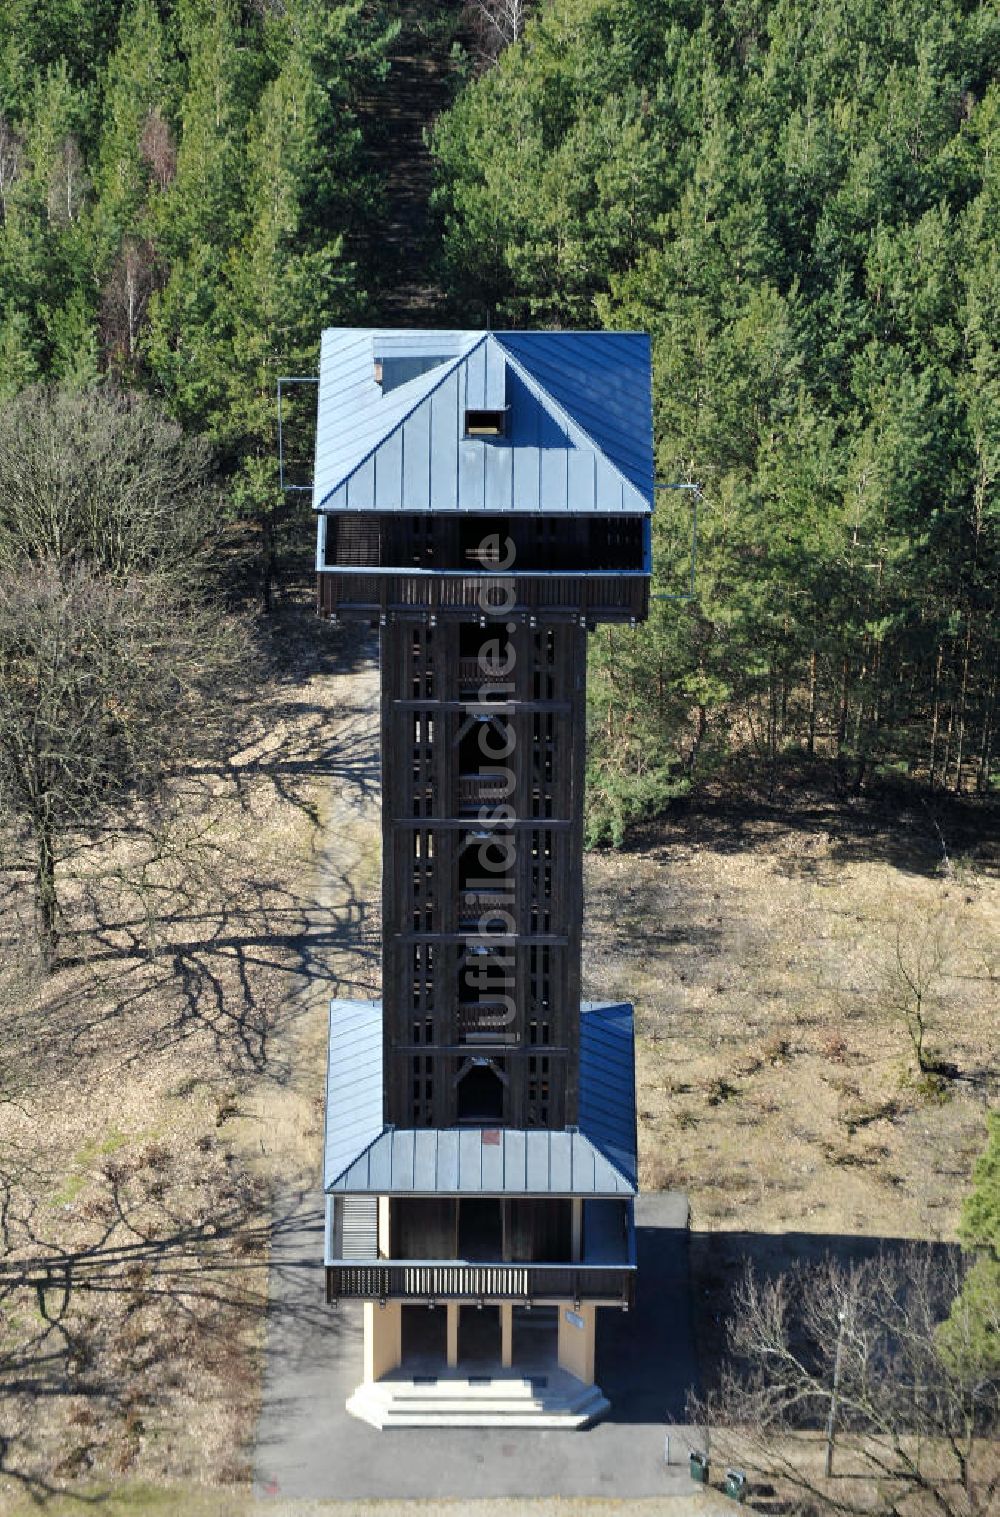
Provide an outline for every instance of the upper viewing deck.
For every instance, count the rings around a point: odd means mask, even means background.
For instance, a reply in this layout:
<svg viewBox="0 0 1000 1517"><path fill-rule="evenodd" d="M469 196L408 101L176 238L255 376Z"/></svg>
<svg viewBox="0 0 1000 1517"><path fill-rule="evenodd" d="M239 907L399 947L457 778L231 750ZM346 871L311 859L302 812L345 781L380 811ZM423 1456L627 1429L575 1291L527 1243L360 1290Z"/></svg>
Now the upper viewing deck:
<svg viewBox="0 0 1000 1517"><path fill-rule="evenodd" d="M317 565L321 614L374 619L493 614L529 618L633 621L647 615L651 555L650 520L654 493L649 339L640 333L383 332L348 329L327 331L323 336L313 503L318 515Z"/></svg>
<svg viewBox="0 0 1000 1517"><path fill-rule="evenodd" d="M454 513L401 513L381 515L341 512L320 517L319 603L322 614L352 617L419 616L425 613L461 617L472 612L555 617L585 616L595 620L639 620L647 614L649 575L649 517L636 516L467 516Z"/></svg>

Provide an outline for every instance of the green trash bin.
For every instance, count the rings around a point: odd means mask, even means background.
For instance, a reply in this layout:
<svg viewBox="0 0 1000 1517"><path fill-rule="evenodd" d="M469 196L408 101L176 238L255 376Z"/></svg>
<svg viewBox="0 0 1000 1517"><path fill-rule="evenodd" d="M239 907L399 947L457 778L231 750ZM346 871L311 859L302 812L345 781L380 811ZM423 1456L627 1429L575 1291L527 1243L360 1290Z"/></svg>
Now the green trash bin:
<svg viewBox="0 0 1000 1517"><path fill-rule="evenodd" d="M736 1501L742 1503L746 1497L747 1478L743 1471L732 1469L726 1470L725 1489L727 1496Z"/></svg>
<svg viewBox="0 0 1000 1517"><path fill-rule="evenodd" d="M707 1455L695 1450L689 1450L689 1468L691 1479L699 1484L707 1484L709 1471L709 1463Z"/></svg>

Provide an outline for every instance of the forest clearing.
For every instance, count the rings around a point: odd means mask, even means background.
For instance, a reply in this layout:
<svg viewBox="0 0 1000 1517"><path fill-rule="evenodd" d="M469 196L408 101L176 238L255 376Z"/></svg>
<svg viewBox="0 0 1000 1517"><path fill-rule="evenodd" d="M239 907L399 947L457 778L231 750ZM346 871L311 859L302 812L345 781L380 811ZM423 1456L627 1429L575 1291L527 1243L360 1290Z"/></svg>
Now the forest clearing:
<svg viewBox="0 0 1000 1517"><path fill-rule="evenodd" d="M618 982L636 987L640 1142L646 1185L687 1190L692 1202L692 1253L703 1363L711 1365L722 1351L729 1290L748 1257L764 1269L788 1268L798 1253L851 1252L853 1239L952 1239L972 1164L981 1148L986 1109L996 1097L1000 1018L994 949L1000 935L998 842L972 828L954 878L942 876L937 839L919 810L904 841L876 803L846 812L807 792L783 796L777 805L696 803L648 832L626 853L598 852L588 860L589 991L607 995ZM934 1045L954 1073L942 1082L919 1074L905 1025L891 1003L898 922L910 954L938 934L944 950L934 972L929 1014Z"/></svg>
<svg viewBox="0 0 1000 1517"><path fill-rule="evenodd" d="M85 853L75 889L113 871L120 881L115 912L81 919L71 961L49 980L32 979L9 929L31 904L10 878L4 910L5 1104L2 1112L7 1279L20 1258L45 1264L4 1291L8 1391L6 1502L17 1511L24 1491L140 1483L246 1490L262 1363L268 1227L282 1225L277 1198L318 1183L327 998L335 993L377 994L378 858L374 643L345 633L317 635L308 607L289 610L273 624L275 671L245 745L216 770L185 782L211 793L211 845L195 849L197 809L171 858L148 878L172 898L150 943L141 909L139 844ZM953 1238L995 1081L1000 1018L990 946L1000 940L998 846L955 808L950 819L953 879L941 876L939 841L918 809L905 850L876 805L834 809L808 794L735 807L684 802L625 853L599 851L587 857L587 994L613 997L627 983L636 998L642 1184L689 1192L696 1320L704 1366L715 1363L729 1290L748 1251L763 1268L784 1268L812 1235L817 1253L865 1238ZM905 1029L878 1000L885 963L873 951L895 917L920 927L943 916L948 949L932 989L931 1040L955 1070L940 1087L919 1082ZM74 1283L67 1299L60 1284L69 1259Z"/></svg>

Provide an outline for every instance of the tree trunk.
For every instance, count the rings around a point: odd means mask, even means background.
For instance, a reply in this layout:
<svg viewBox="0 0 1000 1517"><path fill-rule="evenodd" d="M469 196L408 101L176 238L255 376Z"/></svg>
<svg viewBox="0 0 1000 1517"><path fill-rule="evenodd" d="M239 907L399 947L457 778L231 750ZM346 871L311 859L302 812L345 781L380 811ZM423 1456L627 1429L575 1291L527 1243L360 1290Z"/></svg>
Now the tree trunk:
<svg viewBox="0 0 1000 1517"><path fill-rule="evenodd" d="M994 725L998 682L998 662L995 658L982 725L982 740L977 787L978 791L983 794L988 793L990 787Z"/></svg>
<svg viewBox="0 0 1000 1517"><path fill-rule="evenodd" d="M55 874L56 860L53 836L47 820L38 822L36 833L36 874L35 883L37 935L44 965L49 972L53 968L58 954L59 943L58 922L58 903Z"/></svg>
<svg viewBox="0 0 1000 1517"><path fill-rule="evenodd" d="M693 774L699 751L707 731L707 709L703 703L699 703L697 710L697 724L694 739L688 757L686 766L689 776Z"/></svg>
<svg viewBox="0 0 1000 1517"><path fill-rule="evenodd" d="M940 683L943 655L943 649L939 644L935 663L933 685L933 700L932 725L930 745L929 781L931 790L935 789L936 775L936 754L940 716Z"/></svg>
<svg viewBox="0 0 1000 1517"><path fill-rule="evenodd" d="M945 736L944 756L941 771L941 785L946 787L951 761L952 740L954 724L955 707L953 698L949 703L948 714L948 719Z"/></svg>
<svg viewBox="0 0 1000 1517"><path fill-rule="evenodd" d="M815 742L817 711L818 656L817 651L814 647L810 655L807 754L812 759L815 755Z"/></svg>
<svg viewBox="0 0 1000 1517"><path fill-rule="evenodd" d="M883 718L883 659L884 649L882 639L877 639L873 645L871 715L869 726L867 745L869 752L874 750L877 756L878 741Z"/></svg>
<svg viewBox="0 0 1000 1517"><path fill-rule="evenodd" d="M846 740L849 711L850 665L849 657L845 655L842 662L842 672L841 695L837 731L837 757L840 758Z"/></svg>
<svg viewBox="0 0 1000 1517"><path fill-rule="evenodd" d="M770 664L769 678L768 743L769 783L768 790L769 798L773 798L776 789L777 775L778 727L778 709L777 672L773 659Z"/></svg>
<svg viewBox="0 0 1000 1517"><path fill-rule="evenodd" d="M968 616L963 652L962 669L959 696L959 706L957 740L955 792L961 794L963 783L963 770L965 754L965 737L968 685L971 655L972 619L971 609Z"/></svg>
<svg viewBox="0 0 1000 1517"><path fill-rule="evenodd" d="M846 1319L846 1314L842 1310L839 1315L839 1325L833 1371L833 1380L825 1436L826 1447L824 1469L825 1479L831 1479L833 1472L834 1444L838 1411L838 1403L844 1330Z"/></svg>
<svg viewBox="0 0 1000 1517"><path fill-rule="evenodd" d="M262 610L264 615L270 615L273 608L273 596L272 592L277 568L276 557L274 515L272 507L265 511L262 523Z"/></svg>

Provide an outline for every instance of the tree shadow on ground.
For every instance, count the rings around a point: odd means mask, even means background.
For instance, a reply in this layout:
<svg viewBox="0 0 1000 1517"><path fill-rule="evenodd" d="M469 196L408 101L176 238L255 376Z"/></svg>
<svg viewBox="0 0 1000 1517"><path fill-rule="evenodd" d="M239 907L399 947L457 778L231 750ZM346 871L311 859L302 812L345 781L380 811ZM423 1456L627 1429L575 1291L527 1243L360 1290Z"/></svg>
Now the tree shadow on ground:
<svg viewBox="0 0 1000 1517"><path fill-rule="evenodd" d="M880 1255L901 1256L918 1245L944 1260L954 1255L954 1245L916 1244L910 1239L793 1232L765 1234L748 1231L688 1234L687 1229L642 1225L641 1212L636 1231L638 1268L634 1309L626 1314L607 1311L599 1319L597 1379L612 1403L609 1420L679 1426L686 1421L686 1398L690 1388L703 1393L716 1387L726 1349L725 1322L734 1305L733 1293L748 1265L759 1279L771 1279L798 1266L812 1266L830 1258L842 1265L859 1264Z"/></svg>
<svg viewBox="0 0 1000 1517"><path fill-rule="evenodd" d="M764 849L788 854L787 872L823 878L825 867L854 861L881 862L910 873L932 878L947 868L967 860L976 871L993 876L1000 875L1000 806L994 800L948 796L887 787L862 796L839 798L814 788L784 792L772 802L752 795L706 792L673 803L662 819L636 827L631 833L625 852L641 853L673 846L697 844L723 854Z"/></svg>
<svg viewBox="0 0 1000 1517"><path fill-rule="evenodd" d="M131 1459L143 1423L176 1414L177 1358L195 1349L214 1377L215 1395L231 1394L230 1376L253 1377L246 1349L246 1330L267 1315L278 1316L293 1335L310 1335L328 1312L319 1290L314 1299L269 1299L267 1255L298 1233L302 1220L295 1196L268 1215L263 1190L248 1183L228 1192L206 1213L181 1185L177 1204L159 1198L139 1166L106 1165L100 1194L90 1201L95 1216L99 1202L105 1222L89 1241L67 1246L56 1239L54 1221L26 1193L22 1176L6 1165L0 1174L4 1242L0 1254L0 1307L12 1325L0 1353L0 1372L8 1413L23 1412L0 1440L0 1473L41 1501L95 1465ZM61 1463L46 1469L43 1446L35 1439L33 1410L52 1410L64 1401L70 1447Z"/></svg>
<svg viewBox="0 0 1000 1517"><path fill-rule="evenodd" d="M151 955L144 940L148 923L141 914L125 918L103 917L88 935L83 962L87 974L75 977L48 1005L44 1038L40 1038L36 1010L29 1004L11 1009L4 1023L8 1056L30 1082L44 1068L74 1060L99 1036L112 1033L122 1045L121 1070L200 1035L209 1037L223 1071L253 1073L285 1084L293 1075L285 1054L275 1057L271 1041L276 1030L290 1031L310 1008L302 987L325 997L378 994L380 963L378 926L369 903L351 887L334 906L312 894L294 892L276 880L238 881L234 896L216 901L208 910L196 903L186 910L182 889L172 909L160 915L157 925L159 945ZM335 966L342 954L350 954L351 969L347 975ZM265 976L279 975L281 990L264 984Z"/></svg>
<svg viewBox="0 0 1000 1517"><path fill-rule="evenodd" d="M253 624L254 648L259 661L256 678L296 684L310 675L343 675L355 673L378 660L378 634L368 624L352 622L336 625L318 614L314 584L296 589L280 602L269 616L257 618Z"/></svg>
<svg viewBox="0 0 1000 1517"><path fill-rule="evenodd" d="M276 1055L274 1033L292 1030L319 996L377 995L379 980L378 907L359 888L356 877L360 833L375 810L379 788L376 682L369 681L369 701L338 709L303 701L301 675L287 692L273 687L256 713L246 747L215 768L184 778L168 813L127 817L112 831L81 838L74 857L72 917L80 926L63 934L66 948L54 976L46 982L36 975L35 994L9 995L5 1024L8 1058L28 1083L71 1065L97 1038L111 1037L120 1050L122 1069L200 1036L210 1041L220 1074L261 1074L284 1085L293 1077L286 1050ZM312 830L299 881L258 859L252 834L277 813L306 816ZM371 658L370 640L351 634L343 649L326 651L339 670ZM0 886L7 905L19 904L23 927L31 916L24 875L11 872ZM45 1037L39 1035L38 995L44 996ZM217 829L220 792L229 818ZM160 849L157 869L147 873L146 860ZM11 933L18 924L13 909L4 922ZM243 819L233 825L233 802Z"/></svg>
<svg viewBox="0 0 1000 1517"><path fill-rule="evenodd" d="M286 801L305 813L317 824L322 823L321 807L312 796L318 782L330 782L355 810L377 801L380 788L380 763L378 747L374 740L371 709L365 706L342 707L336 712L337 734L331 734L331 713L327 708L298 700L276 701L268 707L267 717L281 734L272 747L244 762L238 755L213 771L203 769L202 774L215 773L229 781L240 804L250 814L254 787L263 780L271 787L275 801Z"/></svg>
<svg viewBox="0 0 1000 1517"><path fill-rule="evenodd" d="M727 1231L691 1235L691 1276L692 1310L699 1350L699 1378L703 1391L715 1390L726 1349L726 1321L734 1309L734 1294L748 1267L760 1281L768 1281L797 1268L813 1268L828 1260L847 1268L884 1256L899 1260L917 1247L942 1263L955 1259L958 1245L879 1235L818 1234L802 1232L762 1233Z"/></svg>

